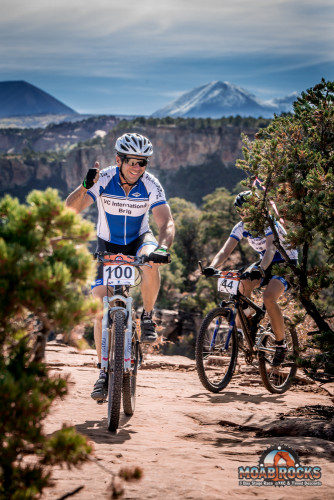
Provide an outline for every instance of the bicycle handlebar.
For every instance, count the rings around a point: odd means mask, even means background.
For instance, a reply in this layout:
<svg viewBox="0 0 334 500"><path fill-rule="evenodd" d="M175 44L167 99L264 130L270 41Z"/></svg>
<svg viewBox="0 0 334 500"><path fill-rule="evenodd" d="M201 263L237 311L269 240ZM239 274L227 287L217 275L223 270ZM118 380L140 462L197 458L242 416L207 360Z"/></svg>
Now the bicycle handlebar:
<svg viewBox="0 0 334 500"><path fill-rule="evenodd" d="M201 272L201 274L206 277L212 277L217 278L221 277L221 275L222 271L213 267L208 266L210 267L203 268L202 263L203 262L199 261L198 262ZM244 267L240 269L232 272L239 274L238 275L240 276L238 276L240 280L252 280L250 271L243 272Z"/></svg>
<svg viewBox="0 0 334 500"><path fill-rule="evenodd" d="M117 264L127 264L139 267L142 266L147 265L146 263L150 261L149 256L145 255L139 256L133 256L125 255L124 254L124 259L120 259L116 261L114 261L116 265ZM107 264L111 261L105 257L109 257L107 256L123 255L123 254L114 253L110 252L95 252L94 257L98 262ZM127 260L127 258L132 260L131 261Z"/></svg>
<svg viewBox="0 0 334 500"><path fill-rule="evenodd" d="M221 277L222 273L222 271L218 269L211 267L209 267L203 268L202 263L201 261L198 261L201 272L201 274L205 276L206 277L213 277L217 278ZM233 272L239 274L241 279L247 279L247 277L243 278L243 274L241 274L241 270L233 271Z"/></svg>

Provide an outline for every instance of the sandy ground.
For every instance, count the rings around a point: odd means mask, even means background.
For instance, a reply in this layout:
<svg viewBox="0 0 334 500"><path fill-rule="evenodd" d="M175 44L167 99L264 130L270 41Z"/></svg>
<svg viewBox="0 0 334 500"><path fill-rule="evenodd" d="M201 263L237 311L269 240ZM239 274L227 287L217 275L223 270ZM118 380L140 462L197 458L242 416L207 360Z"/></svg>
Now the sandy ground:
<svg viewBox="0 0 334 500"><path fill-rule="evenodd" d="M334 477L333 473L334 443L328 440L307 436L294 436L290 428L277 436L263 437L258 432L280 422L280 416L305 405L333 405L333 399L329 391L314 384L299 385L283 395L271 395L262 387L259 377L250 373L236 375L224 392L217 394L206 392L198 379L193 360L178 356L161 356L147 355L144 367L138 372L136 411L132 418L121 417L120 428L115 435L107 431L107 405L98 406L89 396L97 376L94 351L78 352L73 348L52 342L47 345L47 362L55 372L70 375L70 394L63 400L55 404L46 422L46 431L51 434L65 424L74 426L92 442L94 450L92 460L78 469L55 468L52 475L56 486L44 491L43 500L57 499L83 485L81 490L70 498L81 500L110 499L110 485L112 474L117 474L122 467L139 466L143 469L143 477L140 481L125 483L125 499L180 499L205 500L229 498L252 499L334 499ZM320 466L322 486L239 486L238 466L258 466L261 453L274 444L288 446L298 453L301 465ZM306 435L311 423L307 420L299 417L299 426Z"/></svg>

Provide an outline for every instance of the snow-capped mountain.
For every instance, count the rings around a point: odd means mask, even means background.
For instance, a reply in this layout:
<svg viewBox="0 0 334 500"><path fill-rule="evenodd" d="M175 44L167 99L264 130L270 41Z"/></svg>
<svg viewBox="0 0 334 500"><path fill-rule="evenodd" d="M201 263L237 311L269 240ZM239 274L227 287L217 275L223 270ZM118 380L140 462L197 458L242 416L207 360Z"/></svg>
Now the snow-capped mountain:
<svg viewBox="0 0 334 500"><path fill-rule="evenodd" d="M206 85L194 89L181 95L181 96L166 106L152 114L153 117L163 117L167 116L176 117L219 118L223 116L236 116L234 115L272 118L275 113L292 111L292 104L297 96L297 92L286 97L274 99L270 101L262 101L246 90L228 82L213 81Z"/></svg>

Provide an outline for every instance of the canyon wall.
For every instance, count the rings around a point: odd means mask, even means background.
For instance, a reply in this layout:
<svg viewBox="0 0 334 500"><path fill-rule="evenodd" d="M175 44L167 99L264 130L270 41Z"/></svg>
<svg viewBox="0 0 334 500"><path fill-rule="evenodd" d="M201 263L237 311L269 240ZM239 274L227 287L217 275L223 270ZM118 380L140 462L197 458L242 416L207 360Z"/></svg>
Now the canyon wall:
<svg viewBox="0 0 334 500"><path fill-rule="evenodd" d="M212 178L212 185L207 186L206 191L224 184L224 180L230 179L225 187L230 189L243 177L243 172L235 167L236 160L242 157L242 131L252 139L257 130L250 128L242 128L237 126L207 127L201 129L171 125L172 126L142 126L130 130L150 137L154 147L154 153L148 169L169 186L170 193L174 196L173 183L181 183L186 185L189 175L204 175L206 171ZM49 143L49 150L56 149L61 136L65 137L65 129L68 129L68 124L63 124L63 128L58 124L58 135L50 136L47 130L33 144L35 151L31 148L22 155L11 153L0 157L0 194L9 193L22 198L33 188L44 189L49 186L57 188L64 197L81 183L86 171L98 160L102 169L114 163L115 154L114 147L116 138L124 132L131 131L127 128L112 130L106 132L99 128L89 131L90 136L95 138L87 143L74 145L66 153L52 154L41 154L45 149L45 144ZM7 136L7 147L11 145ZM179 173L183 168L183 173L180 178Z"/></svg>

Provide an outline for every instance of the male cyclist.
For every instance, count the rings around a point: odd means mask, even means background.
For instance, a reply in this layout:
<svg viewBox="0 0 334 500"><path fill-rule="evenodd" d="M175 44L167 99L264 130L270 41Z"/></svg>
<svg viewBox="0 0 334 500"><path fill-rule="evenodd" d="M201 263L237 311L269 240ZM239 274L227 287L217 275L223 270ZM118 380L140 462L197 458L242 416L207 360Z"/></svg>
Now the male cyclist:
<svg viewBox="0 0 334 500"><path fill-rule="evenodd" d="M250 280L242 280L241 285L241 292L249 298L253 290L258 287L266 286L263 296L263 300L270 319L271 324L276 340L276 351L273 360L273 366L278 366L284 361L287 350L285 342L284 325L283 315L277 302L280 296L289 288L289 284L283 277L276 275L272 275L272 268L274 264L284 263L284 259L277 249L274 244L274 236L270 228L267 229L263 237L255 237L249 232L245 228L242 220L237 224L235 225L229 237L223 246L213 259L209 267L204 269L204 275L209 276L214 273L214 268L220 268L243 237L247 238L248 242L253 249L259 253L261 259L250 273ZM280 241L283 247L286 251L290 259L297 263L298 255L297 250L288 248L284 245L284 239L286 232L280 223L275 220L275 224ZM242 208L243 204L248 201L253 192L245 191L238 194L235 199L234 205L238 211L239 215L243 220L244 215Z"/></svg>
<svg viewBox="0 0 334 500"><path fill-rule="evenodd" d="M158 338L152 318L152 312L160 287L160 275L158 266L170 262L170 255L167 250L171 246L174 236L174 223L169 206L166 201L164 191L157 179L145 171L154 149L149 139L136 133L126 133L117 139L115 146L116 154L116 164L100 171L98 162L95 162L94 168L89 169L82 184L69 195L66 201L67 206L79 213L96 201L98 208L97 237L97 250L128 255L150 255L150 266L144 266L141 287L143 303L143 312L141 318L142 343L152 343ZM107 397L107 380L106 375L102 369L91 395L93 399L102 399ZM103 265L100 265L92 289L93 296L103 301L103 297L108 294L103 283ZM96 318L94 325L94 337L100 368L101 358L102 324L100 319ZM148 218L150 208L159 231L158 242L150 230Z"/></svg>

